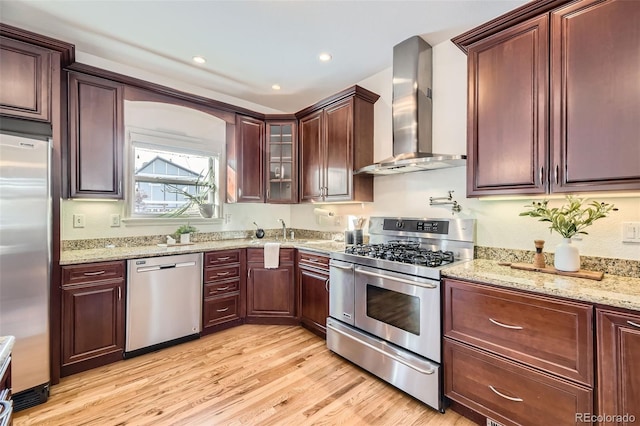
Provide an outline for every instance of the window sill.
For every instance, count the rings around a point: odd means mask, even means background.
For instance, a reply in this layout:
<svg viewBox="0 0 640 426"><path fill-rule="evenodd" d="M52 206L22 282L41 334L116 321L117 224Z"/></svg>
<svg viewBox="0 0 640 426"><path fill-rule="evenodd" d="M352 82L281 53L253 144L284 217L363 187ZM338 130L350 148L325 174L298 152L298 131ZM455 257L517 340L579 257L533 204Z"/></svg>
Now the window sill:
<svg viewBox="0 0 640 426"><path fill-rule="evenodd" d="M120 221L126 226L145 226L168 225L179 225L187 223L192 224L223 224L224 220L221 218L205 218L194 216L188 217L134 217L124 218Z"/></svg>

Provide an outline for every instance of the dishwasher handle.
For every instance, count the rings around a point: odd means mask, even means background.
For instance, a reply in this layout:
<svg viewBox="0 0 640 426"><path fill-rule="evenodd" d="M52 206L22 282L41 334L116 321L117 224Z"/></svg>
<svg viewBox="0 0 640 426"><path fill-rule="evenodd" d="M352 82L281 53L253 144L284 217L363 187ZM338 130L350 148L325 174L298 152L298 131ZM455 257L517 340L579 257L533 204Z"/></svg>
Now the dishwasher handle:
<svg viewBox="0 0 640 426"><path fill-rule="evenodd" d="M195 266L196 262L191 261L189 262L182 262L170 264L159 265L139 267L136 270L138 273L155 271L167 269Z"/></svg>

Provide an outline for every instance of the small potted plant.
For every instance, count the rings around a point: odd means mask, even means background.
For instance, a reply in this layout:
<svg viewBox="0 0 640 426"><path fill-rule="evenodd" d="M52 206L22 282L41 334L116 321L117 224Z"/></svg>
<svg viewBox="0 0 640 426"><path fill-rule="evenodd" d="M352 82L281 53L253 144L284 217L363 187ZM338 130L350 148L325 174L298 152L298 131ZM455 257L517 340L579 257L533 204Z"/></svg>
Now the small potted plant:
<svg viewBox="0 0 640 426"><path fill-rule="evenodd" d="M192 226L188 224L186 225L182 225L177 229L175 233L176 239L177 241L179 239L181 244L186 244L190 243L190 237L191 233L193 233L197 232L197 229L193 226Z"/></svg>
<svg viewBox="0 0 640 426"><path fill-rule="evenodd" d="M602 202L592 201L587 204L585 199L576 198L572 196L566 196L567 204L560 207L549 208L548 200L538 201L526 206L527 210L518 215L537 218L541 221L550 223L549 231L556 231L563 237L563 241L556 248L554 256L554 265L557 270L574 272L580 270L580 259L577 247L571 245L571 238L577 234L589 234L583 230L599 219L607 216L609 212L617 210L613 205Z"/></svg>

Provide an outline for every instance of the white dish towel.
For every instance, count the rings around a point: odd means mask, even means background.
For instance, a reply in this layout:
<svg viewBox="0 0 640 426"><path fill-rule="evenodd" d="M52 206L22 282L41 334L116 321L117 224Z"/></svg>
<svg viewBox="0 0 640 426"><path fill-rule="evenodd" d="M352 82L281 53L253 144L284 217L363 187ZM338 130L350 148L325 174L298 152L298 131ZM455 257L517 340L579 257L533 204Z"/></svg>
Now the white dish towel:
<svg viewBox="0 0 640 426"><path fill-rule="evenodd" d="M264 269L274 269L278 268L279 264L279 255L280 243L265 243L264 248Z"/></svg>

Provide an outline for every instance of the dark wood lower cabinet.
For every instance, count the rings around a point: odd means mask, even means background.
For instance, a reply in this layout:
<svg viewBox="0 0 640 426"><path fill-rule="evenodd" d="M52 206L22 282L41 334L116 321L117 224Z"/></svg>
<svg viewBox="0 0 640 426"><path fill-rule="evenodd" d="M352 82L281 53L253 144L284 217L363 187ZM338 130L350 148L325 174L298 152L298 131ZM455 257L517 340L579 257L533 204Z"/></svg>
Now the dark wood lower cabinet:
<svg viewBox="0 0 640 426"><path fill-rule="evenodd" d="M617 311L597 309L596 315L598 374L598 415L604 420L598 424L615 425L625 425L634 423L633 419L640 422L640 315L634 315Z"/></svg>
<svg viewBox="0 0 640 426"><path fill-rule="evenodd" d="M297 279L299 292L299 308L301 324L313 332L326 339L326 321L329 311L329 258L311 252L299 251L297 259L298 263Z"/></svg>
<svg viewBox="0 0 640 426"><path fill-rule="evenodd" d="M294 264L294 249L281 249L279 267L274 269L264 268L263 249L247 249L247 308L246 322L251 323L294 324L300 323L296 317L296 302Z"/></svg>
<svg viewBox="0 0 640 426"><path fill-rule="evenodd" d="M449 339L444 339L445 382L445 395L450 398L504 425L571 425L582 424L577 414L593 413L593 393L591 389L556 377L454 341Z"/></svg>
<svg viewBox="0 0 640 426"><path fill-rule="evenodd" d="M242 324L245 313L245 304L244 300L245 290L245 272L246 258L244 249L233 249L208 252L204 254L202 324L202 335L207 334L237 325Z"/></svg>
<svg viewBox="0 0 640 426"><path fill-rule="evenodd" d="M124 348L124 280L120 279L66 286L62 287L62 366L61 375L64 376L122 359Z"/></svg>

